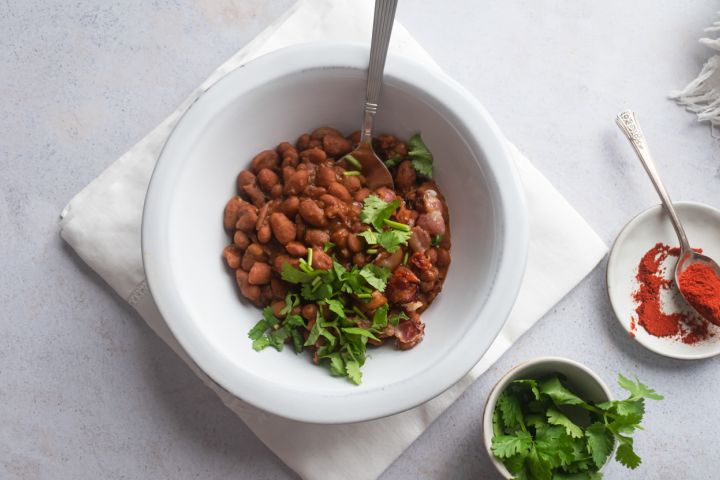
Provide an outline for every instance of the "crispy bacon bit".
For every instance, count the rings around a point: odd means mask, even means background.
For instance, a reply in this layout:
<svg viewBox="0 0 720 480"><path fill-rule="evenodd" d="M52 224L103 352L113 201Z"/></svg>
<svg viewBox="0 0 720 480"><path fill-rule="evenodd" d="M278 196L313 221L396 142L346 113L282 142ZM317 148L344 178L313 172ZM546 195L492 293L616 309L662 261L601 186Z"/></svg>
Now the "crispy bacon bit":
<svg viewBox="0 0 720 480"><path fill-rule="evenodd" d="M433 266L428 256L421 252L415 252L410 258L410 263L419 270L424 271L431 270Z"/></svg>
<svg viewBox="0 0 720 480"><path fill-rule="evenodd" d="M418 344L423 339L425 326L417 313L412 312L410 315L410 319L400 321L395 332L396 342L396 346L398 349L405 350L412 348Z"/></svg>
<svg viewBox="0 0 720 480"><path fill-rule="evenodd" d="M386 293L389 300L394 303L407 303L413 300L417 293L420 282L419 278L409 269L403 266L399 266L395 270L388 283Z"/></svg>

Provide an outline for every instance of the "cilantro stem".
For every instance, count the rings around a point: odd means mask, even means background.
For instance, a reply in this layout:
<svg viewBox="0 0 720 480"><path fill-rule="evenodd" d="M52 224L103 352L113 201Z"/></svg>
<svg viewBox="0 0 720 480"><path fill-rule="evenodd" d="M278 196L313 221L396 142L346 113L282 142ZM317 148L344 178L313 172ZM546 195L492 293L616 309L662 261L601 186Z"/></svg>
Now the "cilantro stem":
<svg viewBox="0 0 720 480"><path fill-rule="evenodd" d="M353 156L351 154L347 154L343 159L344 160L348 163L355 167L359 169L363 168L362 167L361 163Z"/></svg>
<svg viewBox="0 0 720 480"><path fill-rule="evenodd" d="M403 265L407 265L408 257L409 257L409 253L407 252L405 252L404 257L402 263Z"/></svg>
<svg viewBox="0 0 720 480"><path fill-rule="evenodd" d="M307 260L307 264L311 266L312 266L313 254L313 248L309 248L311 249L308 249Z"/></svg>
<svg viewBox="0 0 720 480"><path fill-rule="evenodd" d="M367 252L369 254L374 254L378 253L378 250L374 248L370 248L372 249L368 249Z"/></svg>
<svg viewBox="0 0 720 480"><path fill-rule="evenodd" d="M346 171L342 173L344 174L342 175L347 176L359 176L361 173L358 171Z"/></svg>
<svg viewBox="0 0 720 480"><path fill-rule="evenodd" d="M353 306L353 308L352 310L362 318L365 320L368 320L366 316L363 313L357 306Z"/></svg>
<svg viewBox="0 0 720 480"><path fill-rule="evenodd" d="M370 298L373 296L369 293L359 293L355 295L359 298L365 299L366 298Z"/></svg>
<svg viewBox="0 0 720 480"><path fill-rule="evenodd" d="M393 228L403 231L408 232L411 230L409 226L405 224L387 219L384 219L384 224Z"/></svg>

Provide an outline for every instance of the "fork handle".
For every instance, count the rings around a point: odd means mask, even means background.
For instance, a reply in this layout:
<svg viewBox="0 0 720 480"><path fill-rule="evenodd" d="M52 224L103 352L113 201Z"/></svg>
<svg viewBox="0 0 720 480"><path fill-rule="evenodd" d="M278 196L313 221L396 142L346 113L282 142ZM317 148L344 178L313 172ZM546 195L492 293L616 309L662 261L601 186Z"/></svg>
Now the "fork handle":
<svg viewBox="0 0 720 480"><path fill-rule="evenodd" d="M369 64L367 78L367 85L362 129L360 142L371 143L374 117L377 112L381 94L383 81L383 73L397 5L398 0L376 0L375 5Z"/></svg>

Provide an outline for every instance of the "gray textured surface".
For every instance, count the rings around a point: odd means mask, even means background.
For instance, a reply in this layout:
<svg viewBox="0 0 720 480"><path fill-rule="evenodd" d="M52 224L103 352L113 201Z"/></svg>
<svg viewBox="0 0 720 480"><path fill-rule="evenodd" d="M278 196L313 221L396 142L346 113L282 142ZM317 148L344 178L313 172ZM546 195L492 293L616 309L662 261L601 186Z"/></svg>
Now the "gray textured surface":
<svg viewBox="0 0 720 480"><path fill-rule="evenodd" d="M58 213L72 196L166 116L207 74L285 10L290 0L135 0L115 1L5 0L0 9L0 272L0 479L292 478L296 477L231 414L150 331L58 238ZM399 18L450 74L480 98L507 134L551 180L609 244L628 218L656 201L650 185L612 121L616 113L629 105L638 112L675 198L719 204L720 151L706 127L665 99L667 92L693 78L710 52L695 42L702 29L714 20L718 2L707 0L516 1L417 1L400 3ZM634 373L669 397L648 407L647 431L638 434L637 447L646 462L633 478L717 479L717 433L720 427L717 405L717 360L688 363L657 357L633 343L615 322L605 296L603 263L508 352L383 475L387 479L495 478L481 446L480 415L492 383L515 362L538 355L559 354L583 361L610 380L619 371ZM609 479L628 478L623 469L613 466L606 471Z"/></svg>

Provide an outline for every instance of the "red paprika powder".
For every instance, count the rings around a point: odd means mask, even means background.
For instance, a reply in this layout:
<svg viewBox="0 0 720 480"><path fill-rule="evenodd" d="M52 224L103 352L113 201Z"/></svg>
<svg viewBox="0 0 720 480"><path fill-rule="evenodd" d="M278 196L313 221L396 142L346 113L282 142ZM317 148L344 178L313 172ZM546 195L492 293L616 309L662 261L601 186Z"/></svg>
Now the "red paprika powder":
<svg viewBox="0 0 720 480"><path fill-rule="evenodd" d="M666 270L663 264L669 256L679 256L679 249L670 247L658 242L654 247L644 254L639 264L636 279L639 285L632 297L638 305L635 310L637 318L631 318L631 335L635 334L636 322L640 325L651 335L661 337L676 337L684 343L693 344L712 336L708 328L708 322L694 314L684 312L664 313L661 296L664 291L672 291L674 284L673 280L666 278Z"/></svg>
<svg viewBox="0 0 720 480"><path fill-rule="evenodd" d="M720 281L713 268L708 265L701 263L693 263L682 272L679 277L679 288L689 303L706 319L717 325L720 325Z"/></svg>

